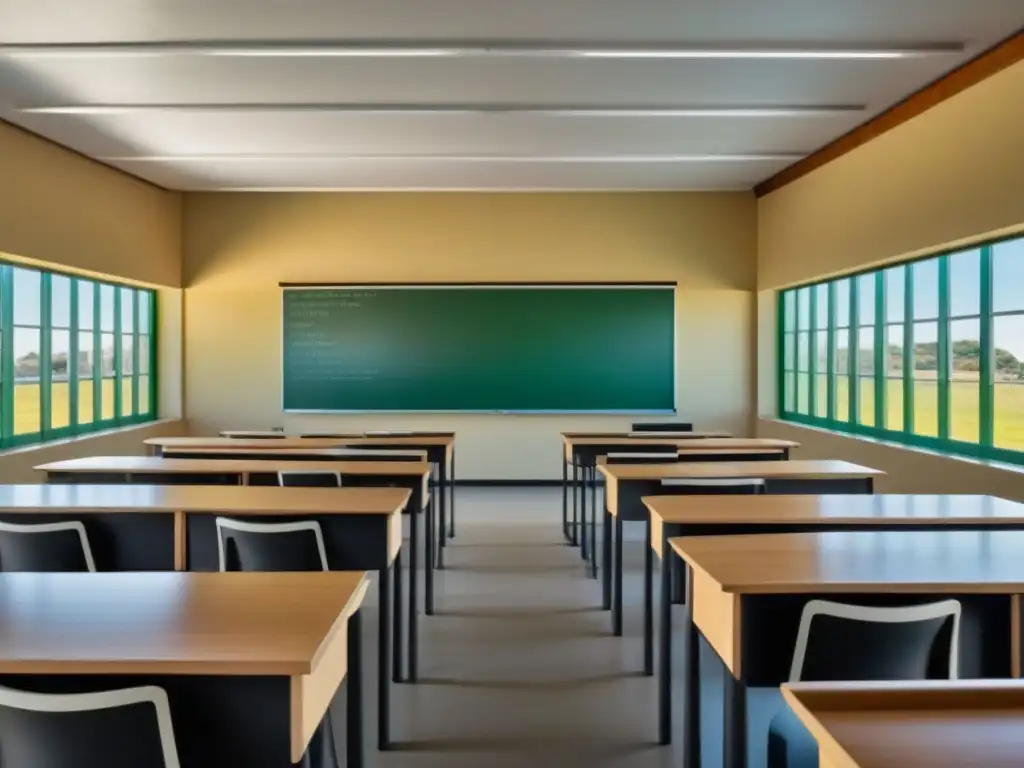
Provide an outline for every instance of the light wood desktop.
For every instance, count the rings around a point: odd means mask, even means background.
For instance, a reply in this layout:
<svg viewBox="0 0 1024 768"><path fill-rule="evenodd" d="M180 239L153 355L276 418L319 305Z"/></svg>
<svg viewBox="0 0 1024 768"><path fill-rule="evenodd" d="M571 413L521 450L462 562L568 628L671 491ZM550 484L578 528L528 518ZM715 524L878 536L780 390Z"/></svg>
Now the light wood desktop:
<svg viewBox="0 0 1024 768"><path fill-rule="evenodd" d="M724 742L727 768L746 765L746 687L775 686L786 681L802 607L809 599L822 598L869 604L898 595L910 603L956 596L972 630L961 637L960 674L961 678L1004 678L1021 676L1020 596L1024 591L1024 531L949 531L939 530L802 533L748 536L700 536L669 539L669 546L689 567L686 604L687 648L684 669L684 754L688 768L699 765L700 680L696 650L699 631L726 667Z"/></svg>
<svg viewBox="0 0 1024 768"><path fill-rule="evenodd" d="M241 518L312 519L320 523L332 568L339 570L377 570L381 600L378 635L378 739L383 749L389 745L389 684L393 664L396 681L401 678L400 639L390 646L392 635L402 638L402 597L400 572L402 541L402 513L412 494L405 488L292 488L245 486L105 485L97 484L44 484L36 485L0 485L0 519L9 522L50 522L73 519L84 523L99 571L148 571L171 570L218 571L219 565L215 517L221 515ZM418 661L418 600L408 599L408 678L415 681ZM410 587L415 583L415 569L409 568ZM389 606L394 591L394 610Z"/></svg>
<svg viewBox="0 0 1024 768"><path fill-rule="evenodd" d="M783 697L818 742L821 768L963 768L1019 768L1024 754L1024 685L1019 681L927 681L918 683L810 683L782 685Z"/></svg>
<svg viewBox="0 0 1024 768"><path fill-rule="evenodd" d="M239 740L228 751L238 757L266 752L289 755L291 763L299 763L328 713L328 707L355 659L349 659L348 622L361 606L368 582L364 572L211 574L200 573L0 574L0 675L17 675L6 683L31 690L39 678L60 678L70 687L102 684L102 677L118 675L116 686L158 684L166 678L189 677L167 688L171 699L175 733L182 752L195 754L198 740ZM201 692L207 704L200 713L191 713L187 701ZM259 712L260 729L238 727ZM268 722L267 709L288 719L284 722ZM244 685L244 696L232 690Z"/></svg>
<svg viewBox="0 0 1024 768"><path fill-rule="evenodd" d="M1024 530L1024 504L989 496L897 495L856 495L646 496L642 501L651 513L651 549L661 558L668 538L682 536L822 531L937 530L979 529ZM666 647L671 641L670 607L673 589L672 568L662 566L658 643L662 662L659 666L659 740L666 744L671 742L671 656ZM645 591L644 606L653 604L653 596ZM645 588L653 586L645 581Z"/></svg>

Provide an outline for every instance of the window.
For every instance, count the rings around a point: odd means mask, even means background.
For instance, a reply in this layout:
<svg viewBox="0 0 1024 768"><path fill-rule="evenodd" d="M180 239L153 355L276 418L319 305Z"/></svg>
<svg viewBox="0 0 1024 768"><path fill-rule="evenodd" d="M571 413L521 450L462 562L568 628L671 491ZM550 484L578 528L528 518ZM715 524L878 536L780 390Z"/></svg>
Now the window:
<svg viewBox="0 0 1024 768"><path fill-rule="evenodd" d="M959 454L1024 464L1024 237L1019 237L784 291L780 295L782 354L780 365L780 407L782 418ZM803 396L803 371L814 380L808 396ZM802 366L803 338L808 338L809 365Z"/></svg>
<svg viewBox="0 0 1024 768"><path fill-rule="evenodd" d="M155 419L154 375L150 368L155 348L155 296L152 291L100 282L24 266L0 263L0 448L29 444Z"/></svg>

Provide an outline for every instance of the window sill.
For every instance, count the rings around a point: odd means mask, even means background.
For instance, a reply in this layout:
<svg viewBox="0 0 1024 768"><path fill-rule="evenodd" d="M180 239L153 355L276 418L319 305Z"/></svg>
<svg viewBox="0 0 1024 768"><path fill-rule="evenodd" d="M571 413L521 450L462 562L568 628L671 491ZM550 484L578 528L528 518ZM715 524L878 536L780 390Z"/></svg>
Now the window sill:
<svg viewBox="0 0 1024 768"><path fill-rule="evenodd" d="M815 425L760 415L759 421L768 424L811 431L832 437L836 437L919 455L955 461L980 467L1012 473L1019 476L1024 476L1024 465L984 458L974 457L956 453L942 451L920 446L916 446L867 435L856 434L837 430L831 430Z"/></svg>
<svg viewBox="0 0 1024 768"><path fill-rule="evenodd" d="M76 444L85 443L91 440L108 436L152 429L177 423L184 424L184 420L177 417L171 417L124 426L115 427L108 429L75 436L10 448L0 452L0 458Z"/></svg>

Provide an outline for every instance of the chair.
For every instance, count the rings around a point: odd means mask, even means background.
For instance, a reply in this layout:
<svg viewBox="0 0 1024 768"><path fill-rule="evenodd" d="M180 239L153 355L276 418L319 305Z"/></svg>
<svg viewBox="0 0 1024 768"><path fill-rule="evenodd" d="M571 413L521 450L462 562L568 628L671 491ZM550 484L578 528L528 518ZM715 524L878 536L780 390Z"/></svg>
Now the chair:
<svg viewBox="0 0 1024 768"><path fill-rule="evenodd" d="M641 422L632 424L631 429L634 432L693 432L693 424L689 422L651 422L647 423Z"/></svg>
<svg viewBox="0 0 1024 768"><path fill-rule="evenodd" d="M180 768L167 693L161 688L152 685L125 689L73 694L45 694L0 687L0 764L8 768Z"/></svg>
<svg viewBox="0 0 1024 768"><path fill-rule="evenodd" d="M278 476L278 485L284 487L342 487L342 479L340 473L328 471L279 471Z"/></svg>
<svg viewBox="0 0 1024 768"><path fill-rule="evenodd" d="M43 524L20 524L0 522L0 571L5 572L95 572L96 568L86 531L83 523L78 520Z"/></svg>
<svg viewBox="0 0 1024 768"><path fill-rule="evenodd" d="M257 523L218 517L216 523L218 546L219 571L325 571L329 570L322 530L316 521L301 521L282 523Z"/></svg>
<svg viewBox="0 0 1024 768"><path fill-rule="evenodd" d="M957 680L961 607L957 600L947 600L921 605L898 607L859 606L813 599L803 608L790 673L790 682L840 680L875 680L886 681L927 679L936 650L935 643L946 626L951 622L946 659L946 676L951 680ZM818 764L818 744L790 708L786 707L771 720L768 739L768 768L816 768Z"/></svg>

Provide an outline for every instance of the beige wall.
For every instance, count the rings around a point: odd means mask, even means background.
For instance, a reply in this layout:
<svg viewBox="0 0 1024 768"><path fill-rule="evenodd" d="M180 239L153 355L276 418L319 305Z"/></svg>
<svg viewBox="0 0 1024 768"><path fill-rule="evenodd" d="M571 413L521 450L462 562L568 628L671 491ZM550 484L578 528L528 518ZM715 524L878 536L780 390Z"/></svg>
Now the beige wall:
<svg viewBox="0 0 1024 768"><path fill-rule="evenodd" d="M851 438L769 420L776 413L775 346L776 335L775 288L942 249L965 241L1024 229L1024 66L1023 62L979 84L875 140L758 201L758 413L767 418L758 421L758 435L791 438L805 443L807 455L849 459L892 472L893 476L884 486L893 491L988 492L1024 499L1024 473Z"/></svg>
<svg viewBox="0 0 1024 768"><path fill-rule="evenodd" d="M95 276L116 278L158 288L160 415L180 418L182 410L181 214L181 195L161 190L0 122L0 255ZM31 482L40 479L30 468L40 463L82 454L140 453L142 437L160 434L180 434L185 424L173 419L165 423L6 452L0 455L0 482Z"/></svg>
<svg viewBox="0 0 1024 768"><path fill-rule="evenodd" d="M181 286L181 195L161 190L0 122L0 167L4 183L0 184L0 252L64 267L156 285L177 288Z"/></svg>
<svg viewBox="0 0 1024 768"><path fill-rule="evenodd" d="M285 424L289 428L449 427L458 430L460 476L468 478L555 478L559 430L620 427L629 421L621 418L514 416L285 417L280 410L280 281L444 281L678 280L677 319L678 356L677 407L702 426L748 432L751 428L755 235L755 204L751 194L658 194L188 194L184 206L184 254L187 415L197 431Z"/></svg>

